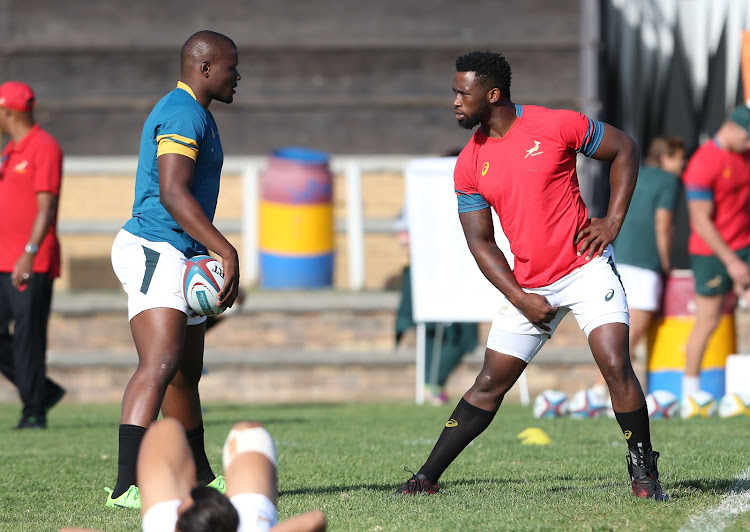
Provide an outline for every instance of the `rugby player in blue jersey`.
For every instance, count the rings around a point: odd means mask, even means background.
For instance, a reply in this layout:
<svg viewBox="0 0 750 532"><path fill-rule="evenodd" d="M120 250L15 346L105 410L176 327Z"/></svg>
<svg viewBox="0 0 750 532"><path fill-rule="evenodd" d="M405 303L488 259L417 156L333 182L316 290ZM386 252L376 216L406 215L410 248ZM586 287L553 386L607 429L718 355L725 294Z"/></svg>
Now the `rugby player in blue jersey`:
<svg viewBox="0 0 750 532"><path fill-rule="evenodd" d="M210 251L219 257L223 265L225 284L219 295L221 307L231 307L237 297L239 284L239 264L237 251L213 224L223 160L223 154L216 123L208 108L213 100L230 104L239 80L237 47L232 40L221 34L205 30L194 34L183 45L181 55L181 78L176 87L158 102L145 122L141 139L132 218L126 222L113 243L112 254L113 268L128 295L128 317L138 357L138 366L124 392L119 430L118 478L106 501L108 507L140 508L140 497L136 482L136 459L143 435L161 411L163 416L177 419L184 427L195 462L198 483L224 490L224 478L213 473L204 450L203 425L198 387L203 365L205 317L194 315L185 304L180 285L182 266L187 258Z"/></svg>

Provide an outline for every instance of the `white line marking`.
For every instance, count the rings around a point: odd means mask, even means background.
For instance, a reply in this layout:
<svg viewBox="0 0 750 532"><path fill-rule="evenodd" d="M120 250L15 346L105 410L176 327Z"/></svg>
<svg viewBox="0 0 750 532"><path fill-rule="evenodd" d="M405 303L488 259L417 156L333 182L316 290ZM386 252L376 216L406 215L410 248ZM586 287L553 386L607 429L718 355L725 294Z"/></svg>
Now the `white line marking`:
<svg viewBox="0 0 750 532"><path fill-rule="evenodd" d="M750 510L750 466L739 475L737 482L730 489L718 505L703 512L690 516L687 523L678 532L719 532L725 529L731 522L734 517Z"/></svg>

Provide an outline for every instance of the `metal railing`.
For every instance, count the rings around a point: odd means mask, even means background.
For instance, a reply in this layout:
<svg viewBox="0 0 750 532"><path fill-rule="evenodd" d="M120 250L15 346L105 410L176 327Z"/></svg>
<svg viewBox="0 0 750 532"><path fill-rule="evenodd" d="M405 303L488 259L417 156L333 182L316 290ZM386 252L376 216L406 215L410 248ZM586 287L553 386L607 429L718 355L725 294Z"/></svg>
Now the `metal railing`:
<svg viewBox="0 0 750 532"><path fill-rule="evenodd" d="M364 287L366 268L364 239L366 233L383 232L394 233L393 220L381 219L364 219L361 176L365 173L390 172L402 173L409 160L426 156L414 155L357 155L351 156L331 156L330 169L335 174L343 175L345 180L346 215L344 219L336 221L335 231L346 233L349 289L360 290ZM223 232L237 232L241 234L243 254L241 262L242 279L253 285L259 280L259 223L260 179L269 159L265 156L250 156L246 157L225 157L223 171L228 174L240 174L242 179L243 207L241 219L217 221L217 228ZM81 175L111 174L116 175L135 175L138 158L134 156L98 157L71 156L64 159L64 174ZM121 223L107 220L95 221L59 220L59 234L89 234L116 233Z"/></svg>

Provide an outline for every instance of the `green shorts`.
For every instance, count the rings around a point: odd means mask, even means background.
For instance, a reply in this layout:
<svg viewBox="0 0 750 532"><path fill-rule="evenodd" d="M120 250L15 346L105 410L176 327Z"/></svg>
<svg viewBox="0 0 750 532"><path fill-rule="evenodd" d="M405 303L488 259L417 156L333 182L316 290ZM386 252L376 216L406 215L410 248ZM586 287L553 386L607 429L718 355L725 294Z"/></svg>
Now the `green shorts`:
<svg viewBox="0 0 750 532"><path fill-rule="evenodd" d="M697 294L708 296L722 295L728 293L732 290L733 283L723 263L715 256L690 255L690 261L695 281L695 290ZM750 247L747 247L735 252L746 264L750 265Z"/></svg>

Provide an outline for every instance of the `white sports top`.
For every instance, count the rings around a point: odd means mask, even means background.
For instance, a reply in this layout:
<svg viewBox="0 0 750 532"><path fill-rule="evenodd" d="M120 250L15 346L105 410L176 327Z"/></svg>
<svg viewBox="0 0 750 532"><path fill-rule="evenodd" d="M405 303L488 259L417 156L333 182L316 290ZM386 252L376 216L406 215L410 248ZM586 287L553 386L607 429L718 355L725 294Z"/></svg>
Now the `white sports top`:
<svg viewBox="0 0 750 532"><path fill-rule="evenodd" d="M263 495L252 493L242 493L229 498L239 515L240 522L238 532L267 532L276 524L278 517L277 509L269 499ZM142 532L174 532L178 518L177 510L180 504L181 500L166 500L153 505L144 515L142 521Z"/></svg>

